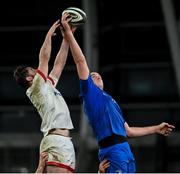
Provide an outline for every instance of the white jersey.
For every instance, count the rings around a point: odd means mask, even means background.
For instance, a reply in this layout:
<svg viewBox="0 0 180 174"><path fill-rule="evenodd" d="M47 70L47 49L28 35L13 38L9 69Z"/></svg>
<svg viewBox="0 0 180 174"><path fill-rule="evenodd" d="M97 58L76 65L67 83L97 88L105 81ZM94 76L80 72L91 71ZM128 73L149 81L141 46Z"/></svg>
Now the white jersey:
<svg viewBox="0 0 180 174"><path fill-rule="evenodd" d="M48 133L48 131L54 128L74 129L71 119L69 110L67 105L64 99L61 94L55 87L53 84L53 80L54 80L58 81L49 77L47 79L45 76L40 70L37 70L37 72L33 80L33 84L27 89L26 93L29 98L33 104L36 108L42 119L41 128L41 130L45 137Z"/></svg>

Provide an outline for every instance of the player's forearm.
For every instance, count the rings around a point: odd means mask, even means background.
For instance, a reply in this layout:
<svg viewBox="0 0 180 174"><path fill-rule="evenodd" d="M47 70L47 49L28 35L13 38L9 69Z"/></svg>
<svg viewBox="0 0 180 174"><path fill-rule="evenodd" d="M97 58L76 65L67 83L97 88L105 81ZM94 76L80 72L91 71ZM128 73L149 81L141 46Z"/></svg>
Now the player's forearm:
<svg viewBox="0 0 180 174"><path fill-rule="evenodd" d="M146 127L130 127L130 131L128 132L128 136L131 137L137 137L144 136L152 134L157 133L157 126L148 126Z"/></svg>
<svg viewBox="0 0 180 174"><path fill-rule="evenodd" d="M35 174L39 174L43 173L44 169L44 167L42 166L38 166L38 167L35 172Z"/></svg>
<svg viewBox="0 0 180 174"><path fill-rule="evenodd" d="M69 44L64 38L63 41L62 41L60 49L57 55L55 60L54 65L57 66L61 67L63 69L65 65L67 59L69 48Z"/></svg>
<svg viewBox="0 0 180 174"><path fill-rule="evenodd" d="M80 79L85 80L88 78L89 74L89 69L84 55L81 49L73 35L72 34L69 38L68 42L69 40L69 42L72 55L77 68L78 75Z"/></svg>
<svg viewBox="0 0 180 174"><path fill-rule="evenodd" d="M45 40L40 50L40 52L39 57L40 61L49 61L51 52L51 37L50 36L46 36Z"/></svg>
<svg viewBox="0 0 180 174"><path fill-rule="evenodd" d="M68 40L70 45L71 52L75 63L76 64L80 62L85 62L86 60L84 55L79 45L74 37L72 33L71 32L68 36Z"/></svg>

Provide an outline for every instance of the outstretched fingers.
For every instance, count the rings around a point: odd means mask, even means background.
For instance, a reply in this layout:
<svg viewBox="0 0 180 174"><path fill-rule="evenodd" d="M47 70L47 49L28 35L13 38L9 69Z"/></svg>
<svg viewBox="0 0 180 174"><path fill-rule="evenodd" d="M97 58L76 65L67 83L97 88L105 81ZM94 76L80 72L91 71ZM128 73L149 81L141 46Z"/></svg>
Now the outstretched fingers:
<svg viewBox="0 0 180 174"><path fill-rule="evenodd" d="M168 124L170 123L165 123L164 127L165 131L164 129L164 135L167 136L170 134L172 134L170 133L174 130L172 129L175 129L175 126Z"/></svg>
<svg viewBox="0 0 180 174"><path fill-rule="evenodd" d="M99 172L101 173L105 173L105 170L110 166L110 162L106 159L105 159L102 161L101 162L99 166Z"/></svg>
<svg viewBox="0 0 180 174"><path fill-rule="evenodd" d="M168 124L167 126L172 129L175 129L175 126Z"/></svg>
<svg viewBox="0 0 180 174"><path fill-rule="evenodd" d="M55 31L60 25L60 19L59 19L55 22L54 23L49 30L47 35L51 36L55 36L56 35Z"/></svg>
<svg viewBox="0 0 180 174"><path fill-rule="evenodd" d="M48 152L43 152L40 154L40 158L44 164L48 159Z"/></svg>

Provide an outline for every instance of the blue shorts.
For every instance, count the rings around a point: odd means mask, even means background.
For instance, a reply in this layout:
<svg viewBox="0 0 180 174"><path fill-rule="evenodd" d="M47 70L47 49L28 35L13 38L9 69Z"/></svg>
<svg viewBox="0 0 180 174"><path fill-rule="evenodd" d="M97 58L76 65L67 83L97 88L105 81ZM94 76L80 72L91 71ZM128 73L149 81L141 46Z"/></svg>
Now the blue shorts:
<svg viewBox="0 0 180 174"><path fill-rule="evenodd" d="M106 173L134 173L136 172L136 168L135 161L134 157L131 151L128 143L126 142L124 143L118 144L105 148L99 149L99 157L100 161L107 159L110 163L110 167L107 168Z"/></svg>
<svg viewBox="0 0 180 174"><path fill-rule="evenodd" d="M135 173L136 171L135 161L123 161L125 162L120 162L117 164L114 162L110 162L110 166L106 171L106 173Z"/></svg>

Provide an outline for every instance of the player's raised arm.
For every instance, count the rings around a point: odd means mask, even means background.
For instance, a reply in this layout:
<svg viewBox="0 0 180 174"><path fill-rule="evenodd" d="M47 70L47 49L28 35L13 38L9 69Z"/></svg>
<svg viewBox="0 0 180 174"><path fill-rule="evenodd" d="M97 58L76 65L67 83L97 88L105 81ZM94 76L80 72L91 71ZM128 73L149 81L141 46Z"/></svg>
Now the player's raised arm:
<svg viewBox="0 0 180 174"><path fill-rule="evenodd" d="M78 75L80 79L85 80L88 78L89 74L89 69L87 64L86 59L82 51L75 38L71 29L71 27L68 22L72 19L70 18L68 13L64 13L62 16L61 21L63 28L63 35L65 39L69 42L71 52L75 63L77 68Z"/></svg>
<svg viewBox="0 0 180 174"><path fill-rule="evenodd" d="M61 44L60 48L56 56L56 59L55 59L53 68L49 75L51 77L55 78L57 80L59 79L66 63L68 53L69 49L69 42L68 44L67 40L63 39L62 43Z"/></svg>
<svg viewBox="0 0 180 174"><path fill-rule="evenodd" d="M46 35L44 42L40 50L39 57L39 64L38 69L40 69L47 77L48 69L48 65L51 53L51 44L52 38L55 34L55 32L56 28L60 25L59 22L59 20L57 20L51 27Z"/></svg>

